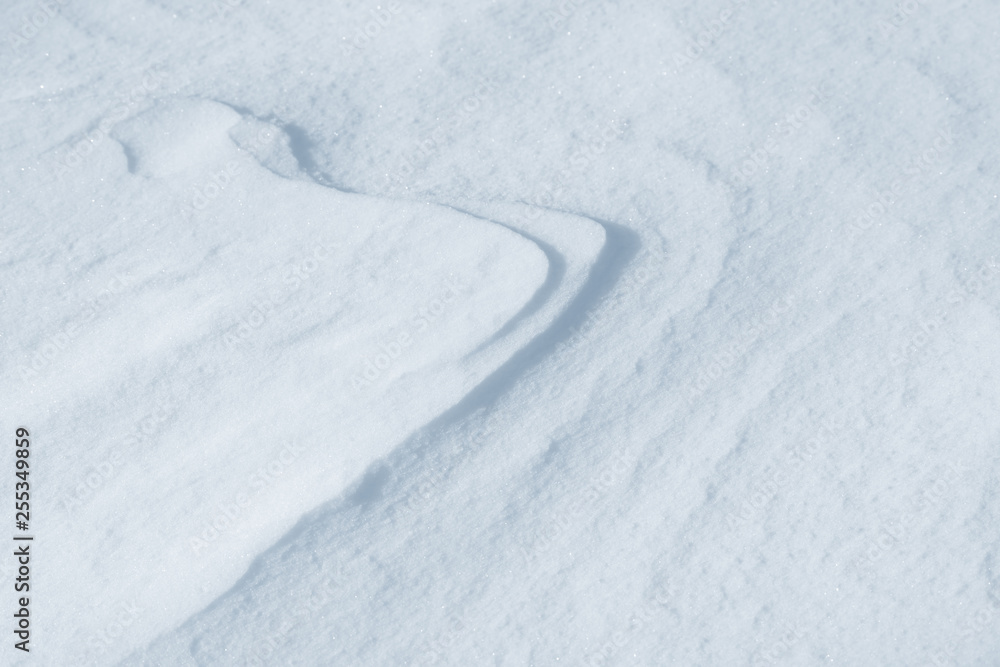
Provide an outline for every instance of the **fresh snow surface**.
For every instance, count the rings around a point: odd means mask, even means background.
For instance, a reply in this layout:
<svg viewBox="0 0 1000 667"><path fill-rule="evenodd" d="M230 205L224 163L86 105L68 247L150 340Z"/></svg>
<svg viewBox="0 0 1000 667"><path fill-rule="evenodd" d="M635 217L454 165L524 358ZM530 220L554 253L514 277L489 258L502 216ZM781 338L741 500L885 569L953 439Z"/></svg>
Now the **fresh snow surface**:
<svg viewBox="0 0 1000 667"><path fill-rule="evenodd" d="M8 449L0 464L2 665L588 665L1000 665L1000 117L1000 4L983 0L832 3L416 0L326 2L245 0L5 0L0 8L0 431ZM30 654L17 649L14 541L15 430L30 429Z"/></svg>

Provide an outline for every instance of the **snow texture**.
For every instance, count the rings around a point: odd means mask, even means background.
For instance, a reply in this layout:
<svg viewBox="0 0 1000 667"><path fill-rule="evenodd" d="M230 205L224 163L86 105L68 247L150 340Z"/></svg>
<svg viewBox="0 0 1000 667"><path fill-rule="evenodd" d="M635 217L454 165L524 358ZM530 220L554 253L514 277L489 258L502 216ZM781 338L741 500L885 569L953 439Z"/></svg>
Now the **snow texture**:
<svg viewBox="0 0 1000 667"><path fill-rule="evenodd" d="M14 648L14 548L0 556L3 665L1000 665L1000 124L1000 5L982 0L806 4L553 0L544 2L172 0L8 0L0 12L0 434L31 429L31 653ZM14 454L0 468L0 503L13 530Z"/></svg>

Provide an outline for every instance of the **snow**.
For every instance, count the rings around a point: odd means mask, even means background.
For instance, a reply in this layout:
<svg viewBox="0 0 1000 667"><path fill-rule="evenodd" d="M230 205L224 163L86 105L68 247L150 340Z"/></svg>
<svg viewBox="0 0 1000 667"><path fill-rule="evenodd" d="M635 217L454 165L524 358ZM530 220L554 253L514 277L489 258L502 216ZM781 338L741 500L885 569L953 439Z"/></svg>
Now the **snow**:
<svg viewBox="0 0 1000 667"><path fill-rule="evenodd" d="M1000 257L995 67L1000 16L990 2L918 2L789 7L737 0L712 3L412 1L278 4L249 0L82 3L13 0L0 8L0 304L0 430L32 430L32 653L16 650L10 626L1 664L80 665L992 665L1000 661L1000 337ZM0 557L3 614L16 610L13 548ZM12 498L14 477L3 472L0 494Z"/></svg>

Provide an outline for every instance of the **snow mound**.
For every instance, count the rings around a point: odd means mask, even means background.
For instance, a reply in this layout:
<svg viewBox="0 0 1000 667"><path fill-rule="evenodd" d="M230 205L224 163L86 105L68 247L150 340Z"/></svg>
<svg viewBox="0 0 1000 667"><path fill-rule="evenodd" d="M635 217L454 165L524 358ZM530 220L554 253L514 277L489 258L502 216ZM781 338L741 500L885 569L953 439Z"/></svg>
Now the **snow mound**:
<svg viewBox="0 0 1000 667"><path fill-rule="evenodd" d="M80 481L54 503L48 533L67 548L40 556L56 587L71 592L73 617L58 625L69 630L46 640L84 662L148 642L153 628L169 627L210 601L245 572L252 557L280 537L304 512L337 495L415 429L456 403L547 325L565 299L587 267L586 252L574 266L571 283L552 288L550 259L539 245L514 229L443 206L401 202L347 193L274 174L228 136L242 116L219 102L175 98L162 102L117 126L73 181L50 186L90 190L97 215L85 219L81 233L91 250L112 258L90 268L91 281L78 281L65 296L68 303L93 302L86 315L67 307L16 334L15 348L40 351L5 368L4 400L67 444L48 474ZM120 646L75 653L119 609L131 605L145 610ZM598 226L584 247L592 255L602 244ZM56 354L47 354L52 331L62 332ZM49 404L25 400L31 393L53 397ZM116 562L143 563L123 572Z"/></svg>

